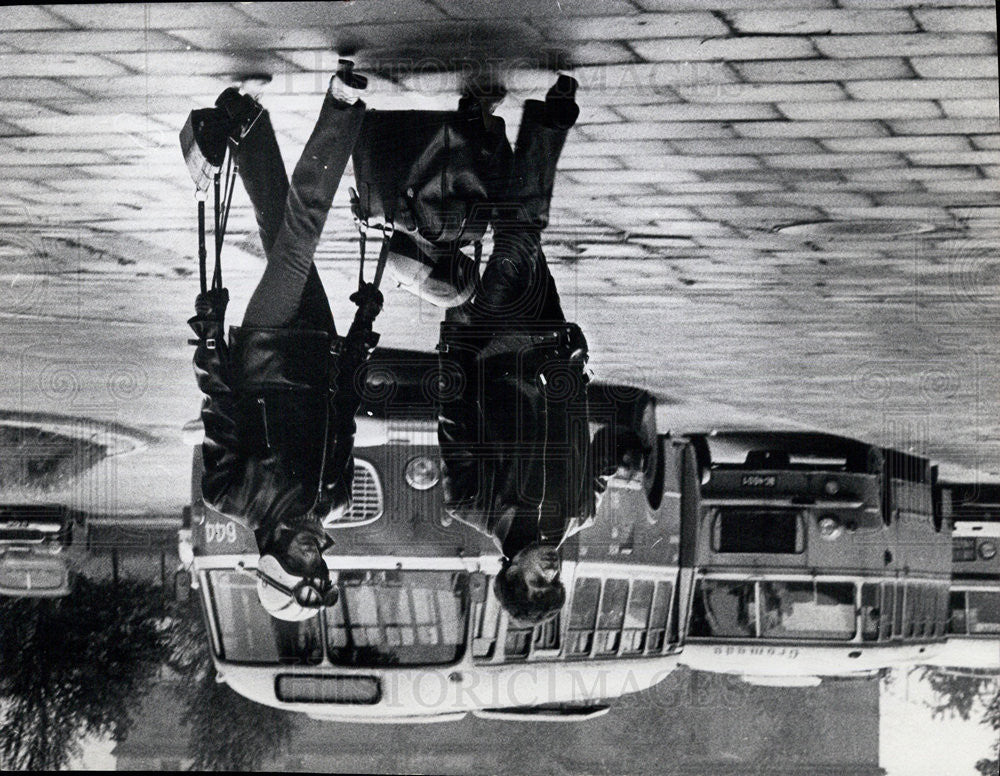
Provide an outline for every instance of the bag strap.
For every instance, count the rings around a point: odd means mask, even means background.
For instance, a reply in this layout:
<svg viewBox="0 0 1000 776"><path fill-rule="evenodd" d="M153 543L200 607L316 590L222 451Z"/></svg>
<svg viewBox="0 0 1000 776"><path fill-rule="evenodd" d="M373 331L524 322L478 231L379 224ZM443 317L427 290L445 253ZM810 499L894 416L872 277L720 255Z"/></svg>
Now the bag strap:
<svg viewBox="0 0 1000 776"><path fill-rule="evenodd" d="M366 285L364 278L364 268L366 257L367 233L369 229L376 229L382 232L382 243L372 284L374 290L378 289L386 266L389 253L389 244L394 231L394 224L391 218L386 218L384 224L369 224L366 212L361 208L359 195L354 188L350 188L349 193L353 217L359 233L359 263L358 290L361 291Z"/></svg>
<svg viewBox="0 0 1000 776"><path fill-rule="evenodd" d="M214 197L214 210L213 229L215 258L211 286L211 290L219 290L223 289L221 254L228 222L235 182L238 172L238 163L227 148L227 156L225 180L225 187L222 186L222 172L220 167L215 173L213 181ZM196 191L198 224L198 247L200 290L205 294L209 289L207 278L207 260L205 204L206 192L200 189Z"/></svg>

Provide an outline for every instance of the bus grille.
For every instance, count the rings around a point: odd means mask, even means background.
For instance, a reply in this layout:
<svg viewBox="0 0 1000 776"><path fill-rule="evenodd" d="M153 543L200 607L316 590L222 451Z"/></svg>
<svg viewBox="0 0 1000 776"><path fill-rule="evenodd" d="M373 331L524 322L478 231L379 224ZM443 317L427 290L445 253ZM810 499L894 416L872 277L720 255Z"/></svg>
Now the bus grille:
<svg viewBox="0 0 1000 776"><path fill-rule="evenodd" d="M334 521L339 524L363 524L375 521L382 516L384 509L384 497L378 475L371 463L363 459L355 458L352 491L352 504L349 510L340 518Z"/></svg>

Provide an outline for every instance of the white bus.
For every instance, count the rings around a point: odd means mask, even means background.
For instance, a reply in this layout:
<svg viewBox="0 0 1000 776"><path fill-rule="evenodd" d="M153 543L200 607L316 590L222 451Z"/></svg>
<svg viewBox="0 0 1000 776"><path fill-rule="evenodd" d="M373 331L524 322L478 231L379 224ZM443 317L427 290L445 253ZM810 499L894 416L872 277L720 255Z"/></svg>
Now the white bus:
<svg viewBox="0 0 1000 776"><path fill-rule="evenodd" d="M953 521L953 569L949 604L948 639L946 646L929 664L946 669L970 671L988 675L1000 675L1000 554L1000 486L985 484L950 484L941 485L940 504L944 518Z"/></svg>
<svg viewBox="0 0 1000 776"><path fill-rule="evenodd" d="M824 433L734 430L689 435L699 453L702 504L696 556L697 575L690 630L681 661L693 669L736 674L753 683L779 685L817 685L824 677L867 676L889 667L921 662L941 648L945 639L950 561L950 533L933 511L933 469L927 460Z"/></svg>
<svg viewBox="0 0 1000 776"><path fill-rule="evenodd" d="M594 519L576 528L564 544L562 575L568 598L559 617L534 627L516 627L499 606L491 587L501 559L492 540L448 517L443 508L434 404L419 388L436 379L436 355L381 349L369 365L366 399L358 418L353 507L344 519L327 527L336 544L326 558L340 593L338 603L306 622L292 623L272 619L258 603L254 574L257 553L252 532L204 505L200 492L200 447L195 448L190 528L183 532L186 558L206 621L212 658L221 681L252 701L325 719L372 722L429 722L455 720L471 713L481 717L547 721L582 720L606 713L609 699L645 689L666 677L677 665L688 627L698 503L696 456L687 440L659 437L656 470L646 482L610 480ZM648 424L653 415L652 397L634 388L596 385L589 388L595 418L630 415Z"/></svg>

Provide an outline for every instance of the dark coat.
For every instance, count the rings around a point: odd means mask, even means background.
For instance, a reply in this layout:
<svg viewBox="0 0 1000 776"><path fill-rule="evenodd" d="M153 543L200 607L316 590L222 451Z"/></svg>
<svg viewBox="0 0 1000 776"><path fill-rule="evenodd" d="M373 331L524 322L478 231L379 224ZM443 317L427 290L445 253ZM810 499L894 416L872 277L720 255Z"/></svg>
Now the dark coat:
<svg viewBox="0 0 1000 776"><path fill-rule="evenodd" d="M468 317L454 316L441 326L441 401L438 434L442 457L446 508L453 517L492 537L507 558L531 542L560 543L572 519L593 515L594 499L584 364L588 344L578 326L566 322L541 251L540 233L547 223L556 167L569 128L547 124L544 103L528 100L520 126L511 174L493 217L495 270L488 282L500 298L520 298L515 287L530 276L538 291L539 309L523 314L478 315L474 299Z"/></svg>
<svg viewBox="0 0 1000 776"><path fill-rule="evenodd" d="M279 525L318 525L332 510L349 506L353 473L354 414L361 400L354 387L353 372L367 357L369 348L317 330L231 328L228 344L223 338L223 323L194 319L189 322L198 336L194 360L196 378L203 395L202 417L205 429L202 491L207 505L256 531L259 544Z"/></svg>

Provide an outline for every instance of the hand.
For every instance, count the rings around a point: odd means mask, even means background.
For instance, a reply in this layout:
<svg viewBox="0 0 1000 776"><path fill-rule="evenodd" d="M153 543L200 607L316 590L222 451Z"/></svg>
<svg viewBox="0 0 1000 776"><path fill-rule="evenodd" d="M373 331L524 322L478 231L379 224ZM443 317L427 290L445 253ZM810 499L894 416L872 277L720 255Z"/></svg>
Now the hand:
<svg viewBox="0 0 1000 776"><path fill-rule="evenodd" d="M196 299L195 306L196 317L205 320L211 320L221 322L224 320L226 308L229 300L228 289L213 289L204 293L199 293Z"/></svg>
<svg viewBox="0 0 1000 776"><path fill-rule="evenodd" d="M378 315L383 308L384 298L382 293L371 283L365 283L355 293L350 296L350 300L358 305L359 309L354 320L361 320L365 321L370 325Z"/></svg>

